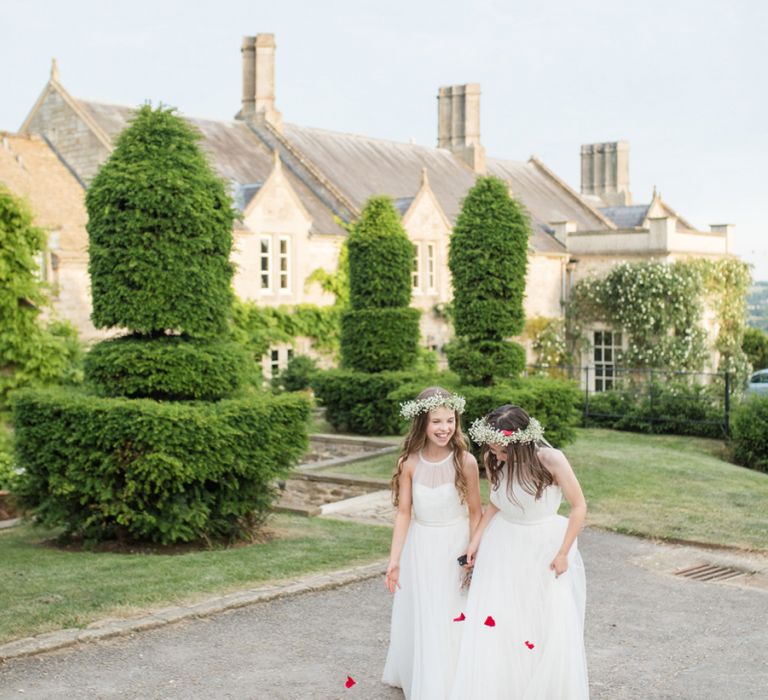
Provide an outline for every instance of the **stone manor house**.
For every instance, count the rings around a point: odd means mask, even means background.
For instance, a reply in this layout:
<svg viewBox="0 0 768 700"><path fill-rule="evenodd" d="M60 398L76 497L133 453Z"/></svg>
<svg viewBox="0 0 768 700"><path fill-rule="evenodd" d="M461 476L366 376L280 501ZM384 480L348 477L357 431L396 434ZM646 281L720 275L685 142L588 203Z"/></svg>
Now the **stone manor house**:
<svg viewBox="0 0 768 700"><path fill-rule="evenodd" d="M370 195L391 195L416 250L413 265L413 305L422 310L423 345L440 351L452 332L438 309L452 298L447 257L451 231L464 196L479 174L492 174L507 181L511 194L525 205L532 223L525 308L527 317L563 318L563 305L573 284L589 274L603 272L621 260L672 260L694 256L716 258L729 255L732 235L728 225L713 225L709 231L697 230L654 192L650 202L634 204L629 188L629 145L624 141L581 146L581 189L576 192L534 156L522 163L488 156L480 138L480 85L474 84L439 87L436 148L300 126L284 121L276 103L274 75L276 43L271 33L244 38L242 46L242 101L235 118L227 121L186 118L203 134L202 144L216 170L227 180L242 217L235 229L235 289L240 298L267 305L330 304L333 298L305 280L317 268L334 271L345 231L337 222L355 220ZM0 181L29 200L40 224L50 231L42 274L53 283L57 313L73 321L86 340L101 335L91 325L84 200L85 189L130 118L134 108L81 100L71 95L61 83L54 60L50 78L17 134L0 134ZM622 335L594 326L595 354L584 360L609 365ZM290 347L274 347L264 363L268 372L286 364ZM300 339L295 351L306 352L309 344Z"/></svg>

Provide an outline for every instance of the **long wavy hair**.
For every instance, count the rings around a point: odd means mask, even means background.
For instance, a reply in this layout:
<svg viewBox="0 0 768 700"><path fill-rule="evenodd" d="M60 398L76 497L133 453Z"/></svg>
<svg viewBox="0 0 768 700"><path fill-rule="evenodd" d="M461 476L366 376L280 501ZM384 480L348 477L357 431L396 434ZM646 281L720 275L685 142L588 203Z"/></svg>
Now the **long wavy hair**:
<svg viewBox="0 0 768 700"><path fill-rule="evenodd" d="M413 419L410 430L404 440L397 462L395 471L391 480L392 500L395 506L399 506L399 494L400 480L405 462L409 456L423 449L427 441L427 428L429 421L429 412L424 412L419 414ZM455 485L460 496L462 504L466 501L468 486L466 477L463 471L463 462L469 446L461 425L461 418L459 412L455 412L455 429L448 446L453 450L453 462L455 473ZM415 399L419 400L435 396L450 396L452 393L440 387L430 387L423 390Z"/></svg>
<svg viewBox="0 0 768 700"><path fill-rule="evenodd" d="M538 450L542 445L536 442L508 444L506 450L506 464L508 468L507 490L510 500L516 501L513 491L513 485L515 481L528 493L539 499L545 488L555 483L553 476L541 463L538 456ZM486 422L495 429L512 431L523 430L529 425L530 418L526 411L516 405L506 404L485 415ZM481 452L481 457L494 490L498 489L504 464L498 460L489 445L483 445Z"/></svg>

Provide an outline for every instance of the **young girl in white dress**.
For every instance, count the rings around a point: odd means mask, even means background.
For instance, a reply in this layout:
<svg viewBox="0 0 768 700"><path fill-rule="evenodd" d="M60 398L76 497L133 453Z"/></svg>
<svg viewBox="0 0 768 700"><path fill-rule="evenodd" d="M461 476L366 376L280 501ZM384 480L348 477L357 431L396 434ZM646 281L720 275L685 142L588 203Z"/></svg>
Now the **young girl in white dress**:
<svg viewBox="0 0 768 700"><path fill-rule="evenodd" d="M541 425L518 406L504 405L471 425L470 435L482 448L482 456L491 485L491 501L473 535L467 551L469 565L475 563L466 607L461 651L451 696L455 700L582 700L588 698L588 678L584 645L585 573L576 542L585 521L587 506L580 486L565 456L545 442ZM572 507L568 518L557 515L563 494Z"/></svg>
<svg viewBox="0 0 768 700"><path fill-rule="evenodd" d="M407 700L446 700L450 695L462 626L453 620L461 615L467 598L461 587L464 573L456 558L466 552L472 529L481 519L481 505L477 462L467 450L468 444L461 430L460 415L464 409L464 399L436 386L422 391L415 400L402 405L402 416L414 420L403 446L392 481L393 501L397 508L389 562L385 582L394 597L391 622L390 645L382 679L384 683L401 688Z"/></svg>

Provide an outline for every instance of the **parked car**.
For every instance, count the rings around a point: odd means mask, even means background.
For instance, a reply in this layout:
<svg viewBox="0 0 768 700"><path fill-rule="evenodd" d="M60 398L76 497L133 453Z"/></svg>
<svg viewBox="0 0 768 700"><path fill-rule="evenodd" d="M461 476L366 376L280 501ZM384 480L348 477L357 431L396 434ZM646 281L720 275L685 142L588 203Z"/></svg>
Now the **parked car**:
<svg viewBox="0 0 768 700"><path fill-rule="evenodd" d="M751 394L768 395L768 369L763 369L755 372L751 375L746 391L747 394Z"/></svg>

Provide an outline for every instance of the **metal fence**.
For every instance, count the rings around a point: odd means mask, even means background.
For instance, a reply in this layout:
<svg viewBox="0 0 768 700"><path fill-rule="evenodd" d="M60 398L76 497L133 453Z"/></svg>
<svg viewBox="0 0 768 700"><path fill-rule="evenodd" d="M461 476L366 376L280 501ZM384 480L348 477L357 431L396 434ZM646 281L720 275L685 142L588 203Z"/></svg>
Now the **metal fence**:
<svg viewBox="0 0 768 700"><path fill-rule="evenodd" d="M530 365L527 369L528 375L541 375L570 379L578 382L582 393L581 407L583 424L649 432L687 434L718 438L729 436L731 403L735 389L731 373L676 371L660 369L616 367L612 365L574 366L554 366Z"/></svg>

